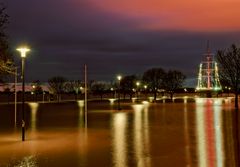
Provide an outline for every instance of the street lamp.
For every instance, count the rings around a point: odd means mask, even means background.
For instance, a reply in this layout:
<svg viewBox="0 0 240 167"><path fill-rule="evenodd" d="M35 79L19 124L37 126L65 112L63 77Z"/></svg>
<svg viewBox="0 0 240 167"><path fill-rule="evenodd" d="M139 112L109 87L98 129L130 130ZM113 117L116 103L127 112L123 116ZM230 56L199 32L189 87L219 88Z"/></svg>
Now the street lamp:
<svg viewBox="0 0 240 167"><path fill-rule="evenodd" d="M147 90L148 86L146 85L144 85L144 91L145 89L144 93L145 91L145 96L147 99Z"/></svg>
<svg viewBox="0 0 240 167"><path fill-rule="evenodd" d="M136 88L137 100L138 98L138 92L139 94L138 90L139 86L140 86L140 82L136 82L137 90Z"/></svg>
<svg viewBox="0 0 240 167"><path fill-rule="evenodd" d="M24 111L25 95L24 97L25 93L25 63L26 53L30 51L30 49L26 47L21 47L16 49L18 50L16 51L19 51L21 55L22 61L22 141L26 140L25 139L25 115Z"/></svg>
<svg viewBox="0 0 240 167"><path fill-rule="evenodd" d="M228 87L228 96L229 96L231 88L232 87Z"/></svg>
<svg viewBox="0 0 240 167"><path fill-rule="evenodd" d="M120 105L120 83L122 78L123 77L119 75L118 77L117 75L118 82L119 80L118 91L118 110L121 110Z"/></svg>

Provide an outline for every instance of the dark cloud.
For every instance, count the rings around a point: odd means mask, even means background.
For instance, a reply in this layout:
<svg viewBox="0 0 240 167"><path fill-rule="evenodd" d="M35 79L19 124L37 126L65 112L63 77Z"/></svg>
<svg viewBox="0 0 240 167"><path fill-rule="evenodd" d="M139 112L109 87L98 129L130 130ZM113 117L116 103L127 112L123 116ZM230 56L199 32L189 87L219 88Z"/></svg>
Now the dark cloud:
<svg viewBox="0 0 240 167"><path fill-rule="evenodd" d="M239 43L240 33L236 32L211 33L167 31L145 31L133 28L137 20L131 20L127 18L123 18L98 11L91 7L86 1L66 0L57 0L34 1L30 0L12 1L6 1L11 21L9 28L9 33L13 50L20 42L28 42L32 49L31 55L27 60L27 77L28 81L39 79L45 81L50 77L56 75L62 75L70 79L81 79L83 72L83 64L88 63L90 78L97 80L113 80L117 73L128 74L141 74L147 69L153 67L162 67L168 69L178 69L184 72L189 78L191 82L196 77L198 65L203 58L203 54L206 48L206 41L210 39L212 51L226 47L233 43Z"/></svg>

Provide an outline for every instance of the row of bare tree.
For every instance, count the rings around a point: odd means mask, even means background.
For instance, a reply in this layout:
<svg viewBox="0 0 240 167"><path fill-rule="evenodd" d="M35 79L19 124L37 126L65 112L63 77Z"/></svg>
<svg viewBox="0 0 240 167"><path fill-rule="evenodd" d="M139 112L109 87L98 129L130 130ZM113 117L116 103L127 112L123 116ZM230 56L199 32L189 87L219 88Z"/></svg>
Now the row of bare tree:
<svg viewBox="0 0 240 167"><path fill-rule="evenodd" d="M157 95L160 91L164 91L170 94L171 99L176 89L181 88L185 78L187 78L181 72L176 70L172 70L166 71L161 68L153 68L148 70L144 73L142 77L137 77L136 75L132 75L124 76L120 82L117 81L112 83L108 82L98 81L92 81L88 83L89 87L88 92L94 95L98 95L102 98L104 94L108 94L112 92L113 93L117 91L125 97L127 94L131 98L134 93L143 91L146 93L152 93L154 96L154 98L156 101ZM76 81L69 81L65 78L60 76L49 78L48 83L50 90L50 92L56 95L58 100L60 99L62 93L71 93L75 94L77 100L78 94L83 93L84 87L82 82L78 80ZM34 90L39 91L41 90L39 82L33 82ZM139 85L135 84L139 81Z"/></svg>

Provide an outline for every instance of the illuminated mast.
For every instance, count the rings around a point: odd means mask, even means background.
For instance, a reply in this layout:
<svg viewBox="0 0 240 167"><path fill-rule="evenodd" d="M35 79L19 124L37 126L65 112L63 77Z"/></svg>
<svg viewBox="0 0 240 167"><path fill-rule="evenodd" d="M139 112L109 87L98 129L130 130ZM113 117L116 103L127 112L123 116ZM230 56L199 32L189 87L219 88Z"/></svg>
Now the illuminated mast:
<svg viewBox="0 0 240 167"><path fill-rule="evenodd" d="M221 86L219 78L217 62L215 60L214 62L213 56L215 56L211 53L209 45L209 41L208 40L207 46L207 50L206 54L203 54L206 56L205 61L203 61L200 63L198 76L198 80L197 91L218 91L222 89Z"/></svg>
<svg viewBox="0 0 240 167"><path fill-rule="evenodd" d="M210 81L211 77L210 79L212 69L210 68L211 58L212 54L210 53L209 42L208 40L207 45L207 51L206 55L207 61L207 89L211 89L211 79Z"/></svg>

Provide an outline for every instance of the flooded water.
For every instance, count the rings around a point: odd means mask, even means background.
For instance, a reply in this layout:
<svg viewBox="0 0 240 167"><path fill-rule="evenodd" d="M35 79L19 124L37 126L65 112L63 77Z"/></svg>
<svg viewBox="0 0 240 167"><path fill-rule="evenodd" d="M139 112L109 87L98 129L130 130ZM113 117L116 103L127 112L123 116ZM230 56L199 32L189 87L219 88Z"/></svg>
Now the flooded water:
<svg viewBox="0 0 240 167"><path fill-rule="evenodd" d="M60 167L82 167L97 166L132 167L136 166L141 167L161 166L166 167L231 167L238 166L238 150L239 144L238 139L237 116L229 99L202 99L198 98L191 102L184 101L172 103L128 103L122 104L122 110L117 111L117 105L109 102L90 102L87 118L85 122L83 102L55 104L46 104L30 103L26 104L26 142L21 142L21 130L20 126L21 118L21 111L17 111L17 123L15 126L15 120L14 105L0 105L0 166L31 167L43 166Z"/></svg>

